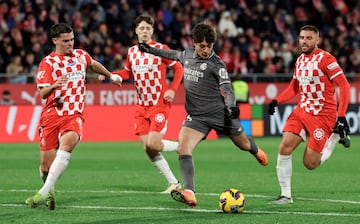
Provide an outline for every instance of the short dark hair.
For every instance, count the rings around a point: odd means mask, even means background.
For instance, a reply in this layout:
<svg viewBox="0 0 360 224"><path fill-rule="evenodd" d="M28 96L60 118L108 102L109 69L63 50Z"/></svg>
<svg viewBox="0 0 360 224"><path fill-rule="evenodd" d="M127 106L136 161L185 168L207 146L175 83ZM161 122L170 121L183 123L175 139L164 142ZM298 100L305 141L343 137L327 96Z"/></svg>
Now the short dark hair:
<svg viewBox="0 0 360 224"><path fill-rule="evenodd" d="M149 24L153 27L154 27L154 20L150 15L142 14L143 15L139 15L135 20L135 27L139 27L138 26L142 21L144 21Z"/></svg>
<svg viewBox="0 0 360 224"><path fill-rule="evenodd" d="M73 32L73 31L72 27L65 23L60 23L53 25L51 28L50 33L50 37L52 38L56 38L60 37L61 34L65 33L69 33Z"/></svg>
<svg viewBox="0 0 360 224"><path fill-rule="evenodd" d="M308 31L312 31L316 33L318 37L319 35L320 37L320 32L318 28L312 25L305 25L301 27L300 30L301 31L306 30Z"/></svg>
<svg viewBox="0 0 360 224"><path fill-rule="evenodd" d="M11 94L9 90L5 90L1 93L4 95L10 95Z"/></svg>
<svg viewBox="0 0 360 224"><path fill-rule="evenodd" d="M216 39L216 33L213 27L212 27L208 24L203 23L199 23L193 28L192 32L192 36L194 43L199 43L203 41L204 39L207 43L211 43L211 44L215 43Z"/></svg>

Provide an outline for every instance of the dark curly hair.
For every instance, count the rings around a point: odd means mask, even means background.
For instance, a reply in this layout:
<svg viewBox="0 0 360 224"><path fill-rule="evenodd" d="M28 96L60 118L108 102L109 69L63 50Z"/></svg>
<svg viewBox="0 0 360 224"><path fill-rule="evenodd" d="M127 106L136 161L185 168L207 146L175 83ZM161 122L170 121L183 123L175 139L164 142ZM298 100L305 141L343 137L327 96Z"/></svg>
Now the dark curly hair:
<svg viewBox="0 0 360 224"><path fill-rule="evenodd" d="M213 27L208 24L203 23L199 23L193 28L192 32L192 36L194 43L199 43L205 40L206 42L211 44L215 43L216 39L216 33Z"/></svg>

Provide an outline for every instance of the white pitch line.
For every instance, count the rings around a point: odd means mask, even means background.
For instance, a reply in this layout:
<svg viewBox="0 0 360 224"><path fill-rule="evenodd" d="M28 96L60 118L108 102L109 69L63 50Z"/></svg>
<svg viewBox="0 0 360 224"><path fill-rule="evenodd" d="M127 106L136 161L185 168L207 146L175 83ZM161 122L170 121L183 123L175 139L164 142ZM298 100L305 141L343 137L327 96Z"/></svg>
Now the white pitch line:
<svg viewBox="0 0 360 224"><path fill-rule="evenodd" d="M57 190L57 192L72 193L102 193L121 194L159 194L159 192L143 191L118 190ZM354 204L360 204L360 201L355 201L345 200L335 199L317 198L295 197L294 198L296 200L309 201L313 201L328 202L333 203ZM0 189L0 192L34 192L37 190L25 189ZM274 198L274 196L263 195L255 194L246 194L246 197L255 198ZM197 195L212 196L219 196L219 194L217 193L197 193Z"/></svg>
<svg viewBox="0 0 360 224"><path fill-rule="evenodd" d="M160 211L183 211L187 212L208 213L223 213L219 210L201 209L183 209L173 208L151 207L122 207L102 206L57 206L57 208L61 208L84 209L91 209L114 210L128 210L132 211L136 210L145 211L143 210ZM326 216L347 217L360 217L360 214L333 213L327 213L307 212L303 212L277 211L255 210L251 211L247 210L242 212L244 213L251 214L268 214L291 215L303 215L322 216ZM21 204L0 204L0 207L25 207L25 205Z"/></svg>

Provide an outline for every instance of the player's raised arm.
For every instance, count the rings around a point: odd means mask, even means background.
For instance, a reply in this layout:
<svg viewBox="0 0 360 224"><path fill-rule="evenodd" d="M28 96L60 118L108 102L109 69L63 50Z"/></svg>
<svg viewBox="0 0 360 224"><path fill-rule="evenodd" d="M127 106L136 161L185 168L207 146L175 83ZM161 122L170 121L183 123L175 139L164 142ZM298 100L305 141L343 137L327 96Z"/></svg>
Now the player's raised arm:
<svg viewBox="0 0 360 224"><path fill-rule="evenodd" d="M141 52L149 53L158 56L173 60L180 61L180 57L182 53L183 52L175 50L169 49L170 50L160 49L152 47L145 43L139 43L138 47Z"/></svg>

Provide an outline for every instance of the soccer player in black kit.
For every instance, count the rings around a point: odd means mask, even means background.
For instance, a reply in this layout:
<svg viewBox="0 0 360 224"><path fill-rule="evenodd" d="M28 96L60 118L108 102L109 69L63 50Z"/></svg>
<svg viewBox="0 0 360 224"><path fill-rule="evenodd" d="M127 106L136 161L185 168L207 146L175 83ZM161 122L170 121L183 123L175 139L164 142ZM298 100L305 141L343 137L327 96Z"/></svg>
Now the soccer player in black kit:
<svg viewBox="0 0 360 224"><path fill-rule="evenodd" d="M180 168L184 189L171 191L171 195L175 200L186 204L193 208L198 204L195 195L194 172L194 163L192 157L192 153L195 148L209 133L213 129L219 134L228 136L239 149L250 152L262 166L268 165L268 157L256 144L252 138L246 136L238 119L240 111L236 104L235 97L231 86L231 82L225 65L213 49L216 38L215 30L210 25L203 23L198 23L192 31L192 36L195 48L187 49L183 51L157 49L143 43L138 44L141 51L174 60L180 61L183 64L184 72L183 80L186 93L186 101L185 106L187 115L179 133L178 139L179 143L178 149Z"/></svg>

